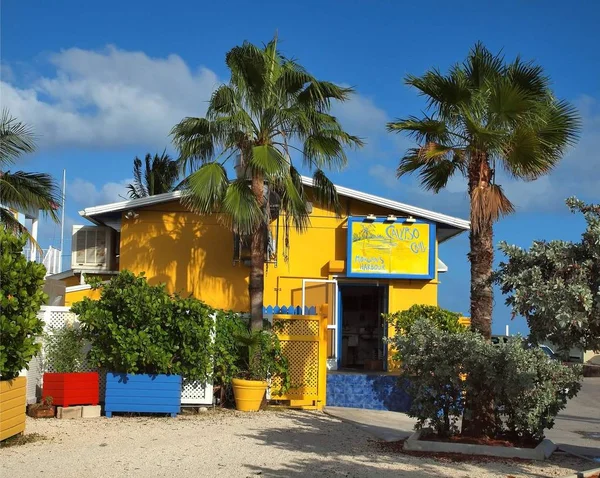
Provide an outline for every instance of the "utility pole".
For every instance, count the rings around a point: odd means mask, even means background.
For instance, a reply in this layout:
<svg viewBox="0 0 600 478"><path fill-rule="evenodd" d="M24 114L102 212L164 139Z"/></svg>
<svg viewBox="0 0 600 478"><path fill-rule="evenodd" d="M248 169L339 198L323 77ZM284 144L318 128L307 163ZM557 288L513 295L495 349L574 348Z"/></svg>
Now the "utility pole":
<svg viewBox="0 0 600 478"><path fill-rule="evenodd" d="M62 197L61 220L61 225L60 248L60 261L59 272L62 272L63 267L64 245L64 228L65 210L66 188L66 169L63 169Z"/></svg>

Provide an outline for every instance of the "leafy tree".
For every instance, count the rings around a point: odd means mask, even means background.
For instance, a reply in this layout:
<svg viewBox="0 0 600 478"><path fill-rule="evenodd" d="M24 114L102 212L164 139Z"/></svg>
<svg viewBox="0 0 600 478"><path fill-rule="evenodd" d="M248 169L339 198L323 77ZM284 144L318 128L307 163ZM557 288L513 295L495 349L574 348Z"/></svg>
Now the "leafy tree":
<svg viewBox="0 0 600 478"><path fill-rule="evenodd" d="M569 198L566 202L572 213L583 213L587 226L580 243L561 241L535 241L527 251L502 241L500 249L508 259L502 262L495 276L504 294L508 294L506 302L512 309L514 315L521 315L526 319L530 329L530 339L535 343L550 341L565 350L575 347L600 351L600 205L587 205L575 198Z"/></svg>
<svg viewBox="0 0 600 478"><path fill-rule="evenodd" d="M302 155L302 165L313 174L315 199L340 213L340 207L335 188L323 170L346 166L347 158L343 148L362 145L360 139L345 132L336 118L329 113L332 101L346 101L354 90L316 79L295 61L284 57L278 49L276 37L262 48L247 42L230 50L225 57L231 75L228 83L217 88L211 98L205 118L186 117L172 129L174 142L180 153L184 168L197 169L187 178L186 203L200 214L217 213L222 223L251 242L251 267L249 285L252 329L262 328L263 290L267 230L273 214L283 213L286 231L291 222L299 232L305 230L309 220L307 192L303 188L300 174L291 161L290 150L298 150ZM238 178L230 182L224 164L232 157L239 157Z"/></svg>
<svg viewBox="0 0 600 478"><path fill-rule="evenodd" d="M398 333L409 333L413 325L418 321L427 321L431 326L441 330L458 333L464 331L466 327L459 323L461 315L457 313L435 306L416 304L405 310L383 315L387 322L391 324Z"/></svg>
<svg viewBox="0 0 600 478"><path fill-rule="evenodd" d="M0 120L0 169L0 222L5 228L26 236L34 246L39 247L27 230L17 219L11 209L15 209L23 211L32 210L39 210L51 217L55 222L59 221L57 210L61 200L58 186L50 175L43 173L4 170L5 168L11 166L24 154L35 152L35 139L31 128L10 115L9 110L3 110Z"/></svg>
<svg viewBox="0 0 600 478"><path fill-rule="evenodd" d="M144 169L142 172L142 160L137 157L134 160L134 167L133 172L134 178L134 182L128 185L129 197L135 199L170 192L174 190L179 176L179 169L178 162L174 160L164 151L161 155L155 154L153 158L149 153L145 156L144 163Z"/></svg>
<svg viewBox="0 0 600 478"><path fill-rule="evenodd" d="M471 263L471 326L489 339L491 332L492 306L493 224L501 216L513 212L513 206L496 180L496 167L503 167L512 177L529 181L549 173L561 158L566 148L575 142L580 128L580 120L574 108L566 102L557 100L550 89L550 81L540 66L517 58L508 64L502 56L493 54L478 42L473 48L464 62L453 66L446 75L434 68L420 77L409 75L406 79L407 84L416 88L427 100L428 112L421 118L412 116L389 123L388 130L407 133L418 141L416 147L410 149L401 160L397 172L398 176L418 172L423 187L436 193L445 188L450 178L458 173L466 179L468 186L471 225L469 258Z"/></svg>
<svg viewBox="0 0 600 478"><path fill-rule="evenodd" d="M47 300L47 295L43 291L44 278L46 270L43 265L27 260L22 251L26 243L26 238L17 236L4 228L0 228L0 380L10 380L18 376L21 370L27 368L30 360L39 350L41 345L37 339L43 331L43 321L38 318L38 313L41 305Z"/></svg>

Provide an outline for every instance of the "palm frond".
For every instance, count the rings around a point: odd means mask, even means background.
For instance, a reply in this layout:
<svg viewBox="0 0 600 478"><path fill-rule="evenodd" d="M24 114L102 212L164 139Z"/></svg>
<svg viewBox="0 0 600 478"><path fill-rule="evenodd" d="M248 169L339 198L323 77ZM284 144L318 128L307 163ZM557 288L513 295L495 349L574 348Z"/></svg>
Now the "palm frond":
<svg viewBox="0 0 600 478"><path fill-rule="evenodd" d="M42 249L38 242L34 238L30 233L26 227L20 223L13 213L4 207L0 207L0 224L5 228L15 234L25 236L30 243L41 255Z"/></svg>
<svg viewBox="0 0 600 478"><path fill-rule="evenodd" d="M423 147L410 149L407 153L401 160L397 170L397 176L400 177L412 173L419 172L419 178L424 189L437 193L445 187L450 179L457 173L465 174L466 166L464 151L451 147L433 143L429 143Z"/></svg>
<svg viewBox="0 0 600 478"><path fill-rule="evenodd" d="M35 173L19 171L13 173L7 171L5 172L0 172L0 203L7 207L22 210L28 210L30 209L39 210L56 222L60 221L57 212L61 201L61 193L58 186L50 175L43 173Z"/></svg>
<svg viewBox="0 0 600 478"><path fill-rule="evenodd" d="M251 154L248 160L248 165L253 172L258 173L267 178L280 176L284 176L288 174L289 162L277 148L271 145L261 145L250 148Z"/></svg>
<svg viewBox="0 0 600 478"><path fill-rule="evenodd" d="M129 198L135 199L148 196L147 191L144 186L144 182L142 178L142 161L136 156L134 159L134 163L133 172L134 182L129 184L127 188L129 192Z"/></svg>
<svg viewBox="0 0 600 478"><path fill-rule="evenodd" d="M439 120L428 117L422 119L412 116L406 119L399 119L393 122L387 123L387 130L391 132L404 132L415 139L419 143L428 143L432 142L441 143L448 143L450 140L450 132L447 125L444 121Z"/></svg>
<svg viewBox="0 0 600 478"><path fill-rule="evenodd" d="M333 210L338 217L341 216L342 210L337 191L334 184L329 179L322 170L318 169L313 173L313 185L316 198L319 203L325 207Z"/></svg>
<svg viewBox="0 0 600 478"><path fill-rule="evenodd" d="M257 199L245 179L232 181L227 188L222 203L221 211L222 215L220 217L224 224L231 228L235 232L243 236L252 234L261 226L266 225L267 221L266 216Z"/></svg>
<svg viewBox="0 0 600 478"><path fill-rule="evenodd" d="M0 119L0 166L5 166L13 164L21 155L34 152L35 150L35 139L32 128L11 116L8 109L3 109Z"/></svg>
<svg viewBox="0 0 600 478"><path fill-rule="evenodd" d="M491 184L486 187L476 187L473 191L471 197L471 216L472 227L474 231L478 231L482 228L497 221L499 217L508 215L514 212L514 206L505 195L500 185L495 184Z"/></svg>
<svg viewBox="0 0 600 478"><path fill-rule="evenodd" d="M222 139L214 123L205 118L186 117L181 122L174 126L170 133L173 138L173 143L178 150L180 155L179 159L180 165L183 171L194 166L198 162L202 163L211 159L214 155L216 146L215 143Z"/></svg>
<svg viewBox="0 0 600 478"><path fill-rule="evenodd" d="M194 211L204 215L216 213L220 213L222 206L229 184L226 172L222 165L217 162L211 162L203 165L196 171L187 178L186 185L182 202Z"/></svg>

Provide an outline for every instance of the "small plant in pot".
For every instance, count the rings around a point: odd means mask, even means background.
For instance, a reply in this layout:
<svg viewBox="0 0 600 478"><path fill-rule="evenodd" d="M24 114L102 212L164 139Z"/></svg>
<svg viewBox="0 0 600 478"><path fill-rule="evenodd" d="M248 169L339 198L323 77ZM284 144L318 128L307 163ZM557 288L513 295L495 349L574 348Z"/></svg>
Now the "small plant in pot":
<svg viewBox="0 0 600 478"><path fill-rule="evenodd" d="M33 418L54 418L55 414L55 407L53 404L53 397L47 396L39 402L28 406L28 415Z"/></svg>
<svg viewBox="0 0 600 478"><path fill-rule="evenodd" d="M55 405L66 407L74 405L97 405L99 401L99 373L87 371L87 362L86 343L81 330L78 325L68 324L64 327L52 329L53 332L44 334L44 350L45 368L53 371L44 373L43 380L42 395L43 399L51 396Z"/></svg>
<svg viewBox="0 0 600 478"><path fill-rule="evenodd" d="M290 388L290 382L288 370L288 361L282 353L280 343L277 336L268 327L262 330L248 331L236 336L240 353L240 364L237 378L232 379L232 383L237 410L244 411L258 411L265 402L267 388L271 385L271 391L273 395L282 395Z"/></svg>

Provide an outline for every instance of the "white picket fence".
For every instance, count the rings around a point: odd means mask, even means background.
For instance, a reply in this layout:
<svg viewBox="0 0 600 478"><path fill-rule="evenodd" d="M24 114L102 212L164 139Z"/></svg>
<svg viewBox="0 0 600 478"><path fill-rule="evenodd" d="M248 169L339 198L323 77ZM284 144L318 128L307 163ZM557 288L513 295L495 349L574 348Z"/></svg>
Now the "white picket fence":
<svg viewBox="0 0 600 478"><path fill-rule="evenodd" d="M200 381L191 381L184 378L182 390L181 401L182 406L186 406L190 407L204 405L211 405L213 402L213 387L212 383L204 383ZM28 403L34 403L41 397L41 393L43 382L43 371L52 372L53 370L52 364L44 360L43 353L39 353L30 363L27 373L27 397ZM77 324L77 316L71 311L69 307L59 306L42 306L38 316L45 322L44 331L50 335L53 330L64 327L67 323ZM106 380L105 374L100 371L100 401L104 402L104 396ZM87 371L96 371L91 368Z"/></svg>

